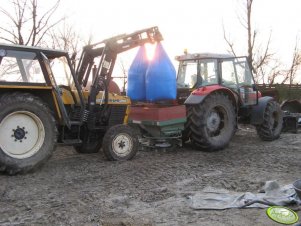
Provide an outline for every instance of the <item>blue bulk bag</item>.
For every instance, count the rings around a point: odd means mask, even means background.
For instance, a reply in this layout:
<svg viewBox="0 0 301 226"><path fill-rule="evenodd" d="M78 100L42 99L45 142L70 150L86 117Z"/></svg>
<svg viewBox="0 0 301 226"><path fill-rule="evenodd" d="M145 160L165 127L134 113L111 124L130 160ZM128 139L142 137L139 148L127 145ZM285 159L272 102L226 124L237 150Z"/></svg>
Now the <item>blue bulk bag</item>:
<svg viewBox="0 0 301 226"><path fill-rule="evenodd" d="M157 44L153 60L149 64L148 68L146 72L146 100L153 102L153 101L172 100L176 99L177 86L176 85L176 71L172 63L160 42Z"/></svg>
<svg viewBox="0 0 301 226"><path fill-rule="evenodd" d="M148 67L148 62L146 54L146 50L144 46L141 46L138 51L129 69L128 74L128 80L127 95L132 99L130 100L138 101L142 101L146 99L145 86L145 77L146 71Z"/></svg>

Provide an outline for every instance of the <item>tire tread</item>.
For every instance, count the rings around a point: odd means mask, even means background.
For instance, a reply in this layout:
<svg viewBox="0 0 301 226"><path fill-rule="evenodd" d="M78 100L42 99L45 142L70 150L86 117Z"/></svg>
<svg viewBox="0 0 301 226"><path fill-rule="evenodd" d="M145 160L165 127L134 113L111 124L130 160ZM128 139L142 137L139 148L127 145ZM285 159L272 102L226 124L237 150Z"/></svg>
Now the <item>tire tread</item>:
<svg viewBox="0 0 301 226"><path fill-rule="evenodd" d="M211 94L200 104L192 107L191 115L188 118L188 123L191 135L190 136L192 142L199 150L213 151L222 149L227 146L235 131L235 113L232 101L230 100L228 96L222 93L215 93ZM211 143L209 139L206 135L205 130L206 123L205 112L213 106L221 103L228 107L228 116L230 119L234 118L233 125L230 125L229 130L230 136L230 140L222 140L217 144ZM231 123L231 120L228 122Z"/></svg>

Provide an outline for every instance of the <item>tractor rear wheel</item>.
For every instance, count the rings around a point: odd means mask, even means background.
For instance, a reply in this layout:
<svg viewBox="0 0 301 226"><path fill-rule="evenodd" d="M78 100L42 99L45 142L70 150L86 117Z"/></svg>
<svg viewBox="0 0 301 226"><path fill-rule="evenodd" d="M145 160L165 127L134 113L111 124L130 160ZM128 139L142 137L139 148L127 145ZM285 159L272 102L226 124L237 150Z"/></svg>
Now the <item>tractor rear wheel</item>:
<svg viewBox="0 0 301 226"><path fill-rule="evenodd" d="M198 148L202 150L212 151L222 149L228 145L234 133L235 129L236 121L235 113L232 101L228 97L227 95L220 93L213 93L208 96L203 102L198 105L193 106L191 115L188 119L190 125L190 129L191 133L190 138L193 144Z"/></svg>
<svg viewBox="0 0 301 226"><path fill-rule="evenodd" d="M136 133L134 129L127 125L117 125L113 126L108 130L104 136L102 148L104 153L108 160L116 161L121 160L129 160L133 158L136 154L138 150L139 146L138 136Z"/></svg>
<svg viewBox="0 0 301 226"><path fill-rule="evenodd" d="M48 107L43 103L41 99L30 94L17 92L5 95L0 98L0 161L1 170L11 175L18 173L22 173L30 171L36 168L46 161L51 155L55 148L57 137L56 123Z"/></svg>
<svg viewBox="0 0 301 226"><path fill-rule="evenodd" d="M282 129L283 123L283 116L281 108L279 104L275 101L269 101L267 105L264 114L263 123L260 125L256 126L257 133L260 138L265 141L272 141L279 138Z"/></svg>

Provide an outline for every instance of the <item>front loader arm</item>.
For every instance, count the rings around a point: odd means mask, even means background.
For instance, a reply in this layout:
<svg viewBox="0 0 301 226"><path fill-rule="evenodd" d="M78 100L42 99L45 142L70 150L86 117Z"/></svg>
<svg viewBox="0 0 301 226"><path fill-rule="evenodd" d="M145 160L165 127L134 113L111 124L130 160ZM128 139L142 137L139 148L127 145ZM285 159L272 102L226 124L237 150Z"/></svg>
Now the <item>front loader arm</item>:
<svg viewBox="0 0 301 226"><path fill-rule="evenodd" d="M101 76L106 77L107 80L111 78L111 73L115 63L118 54L142 45L146 43L153 43L158 42L163 40L163 38L158 28L159 27L152 27L150 28L144 29L134 32L130 34L124 34L116 36L109 38L97 43L85 46L81 55L80 60L76 72L78 80L80 84L85 86L88 80L86 77L90 75L92 67L94 63L94 58L101 57L101 61L99 63L98 70L95 76ZM103 70L101 67L107 68L107 70Z"/></svg>
<svg viewBox="0 0 301 226"><path fill-rule="evenodd" d="M137 31L130 34L124 34L113 37L94 44L85 46L82 53L76 72L77 78L80 85L86 86L92 69L94 65L94 60L97 56L99 60L98 67L94 70L92 83L88 100L88 108L90 112L94 112L96 103L96 98L98 94L101 90L105 91L104 104L105 104L104 109L108 103L108 95L107 88L110 82L113 70L118 54L142 45L146 43L154 43L163 40L163 38L158 28L156 27L149 28Z"/></svg>
<svg viewBox="0 0 301 226"><path fill-rule="evenodd" d="M158 42L163 40L163 38L158 28L159 27L153 27L145 29L144 29L128 34L124 34L116 36L113 37L91 45L94 48L100 45L105 44L109 46L111 50L117 54L128 50L142 45L146 43L153 43ZM101 54L100 50L98 54Z"/></svg>

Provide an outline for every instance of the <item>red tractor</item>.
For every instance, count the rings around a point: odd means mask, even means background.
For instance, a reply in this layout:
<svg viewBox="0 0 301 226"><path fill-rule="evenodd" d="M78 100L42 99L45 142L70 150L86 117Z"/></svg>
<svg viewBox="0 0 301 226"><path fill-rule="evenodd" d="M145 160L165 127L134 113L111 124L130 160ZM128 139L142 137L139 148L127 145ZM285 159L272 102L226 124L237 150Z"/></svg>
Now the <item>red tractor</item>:
<svg viewBox="0 0 301 226"><path fill-rule="evenodd" d="M266 96L262 97L255 84L252 73L248 65L246 57L235 57L231 55L213 54L206 53L204 54L186 54L175 58L179 61L179 66L177 78L178 94L178 102L186 104L187 114L187 120L183 133L183 141L190 139L193 144L197 147L208 150L216 150L221 149L227 146L236 130L238 122L254 125L259 136L262 140L271 141L279 138L282 129L283 115L279 104L271 97Z"/></svg>
<svg viewBox="0 0 301 226"><path fill-rule="evenodd" d="M151 147L167 147L173 144L179 144L180 139L184 142L190 141L198 150L207 150L212 151L222 149L228 145L237 128L238 123L250 124L254 125L259 136L262 140L271 141L279 138L281 132L283 121L283 115L280 106L273 98L268 96L262 97L255 84L252 73L248 65L246 57L235 57L230 55L214 54L207 54L186 54L175 58L179 61L177 80L177 101L170 102L144 103L132 104L129 119L129 124L133 124L140 129L141 135L147 139L146 146Z"/></svg>

